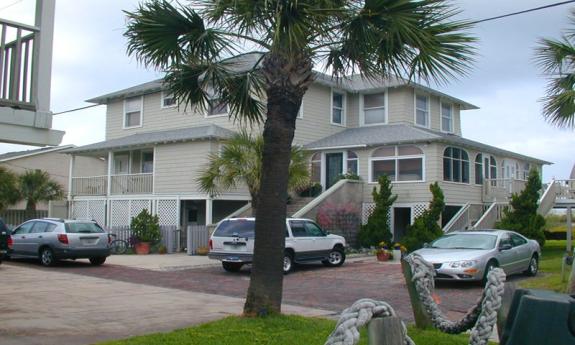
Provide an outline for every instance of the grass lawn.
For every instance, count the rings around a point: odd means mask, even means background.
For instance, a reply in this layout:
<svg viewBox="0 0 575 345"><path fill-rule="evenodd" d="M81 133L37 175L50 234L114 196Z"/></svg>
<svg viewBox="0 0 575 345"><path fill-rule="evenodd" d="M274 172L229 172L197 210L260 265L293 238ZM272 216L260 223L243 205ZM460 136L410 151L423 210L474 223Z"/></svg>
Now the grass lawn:
<svg viewBox="0 0 575 345"><path fill-rule="evenodd" d="M530 288L545 289L560 292L566 292L567 282L561 282L561 266L562 258L565 252L566 244L566 240L547 240L542 250L542 258L540 261L540 271L536 277L520 282L518 286L525 288ZM566 281L569 277L569 271L566 275Z"/></svg>
<svg viewBox="0 0 575 345"><path fill-rule="evenodd" d="M308 318L297 316L282 316L262 318L252 318L230 317L201 325L165 333L161 333L102 343L98 345L233 345L255 344L260 345L291 345L296 344L315 345L323 345L334 328L336 321L317 318ZM468 344L468 335L447 335L434 330L418 330L414 328L409 328L408 333L417 344L428 345L463 345ZM360 344L367 344L366 333L362 332Z"/></svg>

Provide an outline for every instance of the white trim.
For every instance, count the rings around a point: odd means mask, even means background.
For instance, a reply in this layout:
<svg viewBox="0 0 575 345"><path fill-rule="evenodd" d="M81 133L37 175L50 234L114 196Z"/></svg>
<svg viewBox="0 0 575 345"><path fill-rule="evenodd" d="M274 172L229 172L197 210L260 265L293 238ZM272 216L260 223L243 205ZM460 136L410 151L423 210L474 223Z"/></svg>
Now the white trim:
<svg viewBox="0 0 575 345"><path fill-rule="evenodd" d="M454 133L454 126L455 128L454 120L455 116L454 115L454 104L450 102L445 102L444 101L440 99L439 103L440 111L440 131L444 133ZM450 105L451 111L451 119L450 124L451 122L451 127L449 131L445 131L443 128L443 123L444 119L443 112L443 106L444 102L446 105L448 104Z"/></svg>
<svg viewBox="0 0 575 345"><path fill-rule="evenodd" d="M387 88L380 92L360 94L359 99L359 118L360 127L376 126L388 124L389 120L388 111L389 107L388 92ZM374 94L378 94L383 92L384 96L384 122L380 122L376 123L368 124L365 123L364 100L364 96L367 94L369 95ZM376 108L369 108L372 109L377 109L382 107L378 107Z"/></svg>
<svg viewBox="0 0 575 345"><path fill-rule="evenodd" d="M130 99L134 99L139 96L124 98L123 105L122 127L122 129L130 129L139 128L143 127L143 123L144 103L144 95L140 96L140 121L139 125L127 127L126 124L126 101Z"/></svg>
<svg viewBox="0 0 575 345"><path fill-rule="evenodd" d="M345 91L343 90L331 88L330 109L330 124L333 125L344 127L346 127L346 113L347 99L347 95ZM342 108L341 121L343 122L339 123L333 122L333 108L334 110L333 100L334 94L337 94L342 96Z"/></svg>
<svg viewBox="0 0 575 345"><path fill-rule="evenodd" d="M20 155L10 157L2 159L0 159L0 162L6 162L12 160L20 159L42 154L53 152L61 150L74 148L77 146L73 145L67 145L63 146L59 146L51 148L37 152L29 153L24 152ZM6 154L10 153L11 152L7 152Z"/></svg>
<svg viewBox="0 0 575 345"><path fill-rule="evenodd" d="M310 151L314 151L331 150L347 149L354 148L366 148L367 146L367 144L360 144L356 145L346 145L340 146L324 147L307 149Z"/></svg>
<svg viewBox="0 0 575 345"><path fill-rule="evenodd" d="M431 109L430 105L431 101L431 96L430 98L429 94L425 94L420 92L414 92L414 125L419 126L417 127L428 128L428 130L431 126ZM423 109L418 109L417 104L417 98L418 96L427 98L426 99L426 115L427 113L426 120L426 125L418 124L417 121L417 111Z"/></svg>
<svg viewBox="0 0 575 345"><path fill-rule="evenodd" d="M156 146L154 146L153 149L153 165L152 169L153 169L152 188L152 194L155 194L156 188L156 161L157 163L156 154Z"/></svg>
<svg viewBox="0 0 575 345"><path fill-rule="evenodd" d="M165 90L164 89L161 93L161 104L160 102L161 109L165 109L177 107L178 106L177 101L177 100L173 94ZM164 101L167 97L166 96L170 94L175 101L173 105L166 106L164 105Z"/></svg>

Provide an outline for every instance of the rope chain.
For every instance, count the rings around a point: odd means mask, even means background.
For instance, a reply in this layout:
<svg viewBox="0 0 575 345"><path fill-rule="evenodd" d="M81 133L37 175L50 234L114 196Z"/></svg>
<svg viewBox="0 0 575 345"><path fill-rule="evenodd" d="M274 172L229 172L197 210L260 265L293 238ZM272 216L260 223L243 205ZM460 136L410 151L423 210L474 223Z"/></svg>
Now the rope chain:
<svg viewBox="0 0 575 345"><path fill-rule="evenodd" d="M434 282L435 271L432 264L426 261L419 254L410 254L405 259L412 269L412 279L420 299L434 326L441 331L450 334L457 334L471 329L469 345L486 345L497 321L497 313L501 306L501 300L503 293L506 276L503 270L499 268L495 268L488 272L486 285L481 297L475 305L458 321L448 320L443 314L433 298ZM396 316L394 309L387 302L368 299L360 299L351 306L343 311L334 331L330 335L324 345L354 345L358 343L360 335L358 330L374 318ZM405 345L416 345L407 334L405 325L402 321L402 332Z"/></svg>

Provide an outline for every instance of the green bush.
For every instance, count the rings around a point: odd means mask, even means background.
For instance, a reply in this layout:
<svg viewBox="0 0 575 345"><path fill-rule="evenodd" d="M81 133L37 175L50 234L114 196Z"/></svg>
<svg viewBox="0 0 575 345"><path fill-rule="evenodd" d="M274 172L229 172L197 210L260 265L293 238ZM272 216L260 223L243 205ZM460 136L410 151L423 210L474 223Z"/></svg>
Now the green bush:
<svg viewBox="0 0 575 345"><path fill-rule="evenodd" d="M132 218L130 225L131 230L133 235L138 242L146 242L153 243L157 242L161 239L161 235L159 223L159 219L157 215L151 215L147 209L143 209L136 217Z"/></svg>
<svg viewBox="0 0 575 345"><path fill-rule="evenodd" d="M408 226L406 235L401 242L406 247L409 252L413 251L422 247L424 243L430 242L443 235L443 232L439 224L439 220L445 206L444 195L437 182L430 185L430 190L432 194L432 200L428 209L427 209L419 216L414 221L414 223Z"/></svg>
<svg viewBox="0 0 575 345"><path fill-rule="evenodd" d="M513 194L510 202L510 206L504 210L504 214L500 222L495 225L496 228L515 231L531 239L537 240L542 247L545 242L544 230L545 228L545 218L537 214L539 194L542 186L539 174L536 169L531 169L524 191L518 194Z"/></svg>
<svg viewBox="0 0 575 345"><path fill-rule="evenodd" d="M392 195L392 187L391 182L387 176L383 175L378 179L379 187L379 192L375 186L372 193L375 204L375 208L373 212L369 217L366 225L362 226L358 234L358 240L361 246L366 247L376 247L379 243L383 241L387 243L391 243L392 234L390 230L390 221L389 216L391 207L397 198L397 195Z"/></svg>

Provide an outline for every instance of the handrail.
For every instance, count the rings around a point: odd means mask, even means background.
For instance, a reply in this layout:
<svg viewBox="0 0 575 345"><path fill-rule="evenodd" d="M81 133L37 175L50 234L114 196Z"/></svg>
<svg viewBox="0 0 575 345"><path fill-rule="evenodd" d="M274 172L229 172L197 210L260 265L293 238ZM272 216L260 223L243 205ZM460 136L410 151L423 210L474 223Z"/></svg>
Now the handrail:
<svg viewBox="0 0 575 345"><path fill-rule="evenodd" d="M492 217L492 212L498 212L497 207L505 205L507 205L507 203L497 202L493 202L490 206L483 214L479 219L472 227L472 229L481 229L485 227L483 223L486 223L489 219L490 221L489 217ZM496 221L498 220L497 213L494 220ZM488 226L492 228L493 225Z"/></svg>
<svg viewBox="0 0 575 345"><path fill-rule="evenodd" d="M25 24L12 21L5 19L0 19L0 25L4 25L9 26L15 28L20 28L31 31L36 32L40 32L40 28L35 26Z"/></svg>
<svg viewBox="0 0 575 345"><path fill-rule="evenodd" d="M545 215L552 208L554 203L557 196L557 187L556 182L553 178L549 184L544 192L538 201L538 205L537 214Z"/></svg>
<svg viewBox="0 0 575 345"><path fill-rule="evenodd" d="M459 220L466 213L468 213L470 207L470 203L466 203L451 219L443 228L443 232L446 233L450 232L455 225ZM469 214L468 216L468 222L469 220Z"/></svg>
<svg viewBox="0 0 575 345"><path fill-rule="evenodd" d="M342 179L337 182L328 189L321 194L315 198L302 208L293 214L292 217L295 218L301 217L310 211L315 207L319 205L320 203L347 183L363 183L360 181L354 180Z"/></svg>

